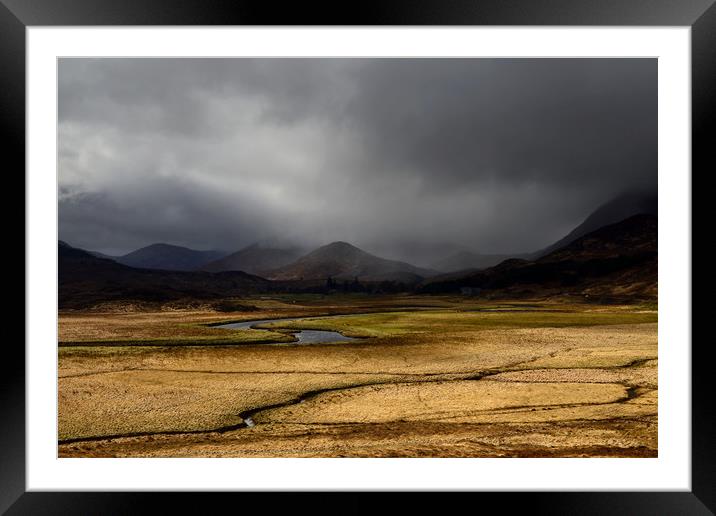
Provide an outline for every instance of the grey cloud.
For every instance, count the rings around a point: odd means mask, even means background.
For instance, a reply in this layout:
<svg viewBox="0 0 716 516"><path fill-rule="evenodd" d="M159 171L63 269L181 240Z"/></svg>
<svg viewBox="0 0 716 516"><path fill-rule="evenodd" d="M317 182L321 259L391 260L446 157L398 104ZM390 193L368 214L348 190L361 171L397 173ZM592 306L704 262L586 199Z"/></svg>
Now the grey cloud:
<svg viewBox="0 0 716 516"><path fill-rule="evenodd" d="M159 241L199 248L235 249L261 239L285 240L312 245L339 239L386 250L400 242L444 242L485 252L518 252L540 248L566 233L600 203L628 188L657 188L657 63L644 59L62 59L59 68L59 126L60 236L74 245L110 252L121 252Z"/></svg>
<svg viewBox="0 0 716 516"><path fill-rule="evenodd" d="M414 172L415 167L423 168L430 188L452 187L455 183L478 181L555 183L580 187L602 183L605 177L642 183L644 176L654 172L656 149L656 64L647 60L482 60L474 64L464 60L428 60L418 66L412 61L380 61L371 72L353 105L353 115L364 124L364 134L371 146L394 167Z"/></svg>

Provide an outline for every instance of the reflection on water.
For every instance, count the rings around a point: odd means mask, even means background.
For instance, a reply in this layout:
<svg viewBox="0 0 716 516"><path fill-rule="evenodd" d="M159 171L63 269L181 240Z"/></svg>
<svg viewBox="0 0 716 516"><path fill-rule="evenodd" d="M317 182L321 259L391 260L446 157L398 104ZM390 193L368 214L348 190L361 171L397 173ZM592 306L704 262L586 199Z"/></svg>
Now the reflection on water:
<svg viewBox="0 0 716 516"><path fill-rule="evenodd" d="M338 332L333 331L313 330L302 330L295 334L299 343L321 343L357 340L354 338L345 336Z"/></svg>

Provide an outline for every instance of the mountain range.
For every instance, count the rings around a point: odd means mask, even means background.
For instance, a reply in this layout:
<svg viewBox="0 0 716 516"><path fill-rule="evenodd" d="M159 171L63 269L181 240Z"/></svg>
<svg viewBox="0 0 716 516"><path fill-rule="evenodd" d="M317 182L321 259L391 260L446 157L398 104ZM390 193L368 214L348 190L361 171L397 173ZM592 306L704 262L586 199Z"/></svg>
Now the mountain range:
<svg viewBox="0 0 716 516"><path fill-rule="evenodd" d="M254 244L228 255L219 251L200 251L168 244L153 244L119 257L114 257L75 248L64 242L59 242L60 292L79 294L89 291L109 299L135 296L143 298L212 297L247 291L270 291L301 283L306 288L324 288L327 281L375 283L390 282L405 289L426 293L434 293L483 290L502 295L521 295L527 293L591 293L595 295L652 297L656 295L657 203L655 195L630 193L618 197L600 206L569 234L553 244L535 252L516 255L481 254L452 246L452 254L436 261L433 268L420 267L403 261L383 258L367 252L347 242L334 242L307 253L298 248Z"/></svg>
<svg viewBox="0 0 716 516"><path fill-rule="evenodd" d="M484 254L467 248L444 243L410 243L407 254L421 264L428 257L432 257L429 266L420 266L398 259L388 259L371 254L345 242L335 242L307 254L305 250L295 246L265 245L255 243L230 254L220 251L201 251L179 246L161 243L150 245L121 256L110 256L94 251L88 251L98 257L112 259L122 264L139 268L186 271L201 270L210 272L233 271L242 271L272 279L290 280L307 279L324 279L329 276L369 278L390 277L399 274L406 280L419 276L425 278L441 273L486 269L512 258L533 260L565 246L582 236L603 226L617 222L636 214L657 214L657 199L655 193L630 192L619 196L600 206L568 234L556 242L535 252L506 254ZM405 244L395 244L400 250L397 254L406 254ZM436 259L440 248L444 248L446 255ZM384 253L392 254L387 248Z"/></svg>
<svg viewBox="0 0 716 516"><path fill-rule="evenodd" d="M110 259L98 257L79 248L75 248L63 241L58 241L58 295L60 308L88 306L101 301L128 299L151 301L165 301L184 298L215 298L242 295L247 293L267 291L270 284L268 280L242 272L223 272L218 274L190 271L173 271L131 267Z"/></svg>

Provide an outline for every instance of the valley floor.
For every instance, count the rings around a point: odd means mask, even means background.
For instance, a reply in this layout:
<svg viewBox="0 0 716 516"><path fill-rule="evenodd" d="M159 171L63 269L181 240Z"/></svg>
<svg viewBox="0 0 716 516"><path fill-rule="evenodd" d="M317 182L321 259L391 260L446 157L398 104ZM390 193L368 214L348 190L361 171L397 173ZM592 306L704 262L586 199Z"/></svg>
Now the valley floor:
<svg viewBox="0 0 716 516"><path fill-rule="evenodd" d="M64 457L652 457L657 455L657 314L654 306L604 306L538 301L505 303L458 297L332 295L242 299L236 302L247 311L219 312L206 305L193 308L110 306L93 310L60 313L59 382L59 456ZM333 344L293 345L288 329L329 329L364 339ZM272 330L228 330L207 326L223 322L279 317L307 317L303 319L267 325Z"/></svg>

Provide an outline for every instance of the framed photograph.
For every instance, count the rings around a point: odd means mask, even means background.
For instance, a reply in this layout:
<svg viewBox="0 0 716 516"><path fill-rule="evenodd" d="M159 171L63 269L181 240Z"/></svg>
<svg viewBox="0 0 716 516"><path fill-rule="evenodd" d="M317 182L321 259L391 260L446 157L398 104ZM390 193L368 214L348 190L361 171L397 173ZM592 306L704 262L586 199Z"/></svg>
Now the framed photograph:
<svg viewBox="0 0 716 516"><path fill-rule="evenodd" d="M538 512L711 514L715 509L713 427L704 346L692 345L692 170L714 168L706 129L713 124L716 12L713 2L626 1L617 8L598 2L466 2L405 7L381 2L348 17L315 7L277 11L249 3L152 2L126 9L106 2L0 0L3 117L15 166L26 171L26 350L11 350L12 373L5 378L1 508L11 514L132 513L153 491L194 492L211 508L215 492L241 492L243 510L260 510L264 501L248 492L283 492L289 504L304 492L353 492L339 505L359 513L378 503L377 492L468 492L527 505ZM167 505L188 510L184 495Z"/></svg>

